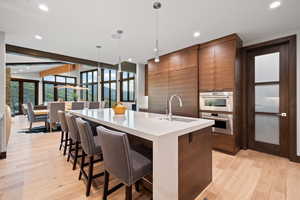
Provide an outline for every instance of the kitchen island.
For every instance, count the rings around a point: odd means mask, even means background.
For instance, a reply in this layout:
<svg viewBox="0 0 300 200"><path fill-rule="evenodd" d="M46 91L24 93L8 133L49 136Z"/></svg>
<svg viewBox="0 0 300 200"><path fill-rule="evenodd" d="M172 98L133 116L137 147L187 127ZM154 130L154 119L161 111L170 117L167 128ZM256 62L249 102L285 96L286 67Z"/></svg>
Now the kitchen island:
<svg viewBox="0 0 300 200"><path fill-rule="evenodd" d="M151 113L137 112L128 110L124 115L115 115L112 109L86 109L77 111L69 111L73 114L87 120L109 128L124 132L132 136L146 140L152 143L153 163L153 200L191 200L201 193L212 180L212 160L211 137L211 127L215 121L202 119L173 116L173 120L169 121L165 115Z"/></svg>

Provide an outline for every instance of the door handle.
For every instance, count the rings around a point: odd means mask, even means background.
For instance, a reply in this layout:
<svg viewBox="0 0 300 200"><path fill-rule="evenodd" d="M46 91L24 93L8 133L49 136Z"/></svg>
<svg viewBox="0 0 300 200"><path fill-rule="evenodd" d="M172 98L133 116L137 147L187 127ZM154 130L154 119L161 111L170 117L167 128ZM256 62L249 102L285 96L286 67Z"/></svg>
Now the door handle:
<svg viewBox="0 0 300 200"><path fill-rule="evenodd" d="M283 118L287 117L287 113L278 113L277 115L281 117L285 117Z"/></svg>

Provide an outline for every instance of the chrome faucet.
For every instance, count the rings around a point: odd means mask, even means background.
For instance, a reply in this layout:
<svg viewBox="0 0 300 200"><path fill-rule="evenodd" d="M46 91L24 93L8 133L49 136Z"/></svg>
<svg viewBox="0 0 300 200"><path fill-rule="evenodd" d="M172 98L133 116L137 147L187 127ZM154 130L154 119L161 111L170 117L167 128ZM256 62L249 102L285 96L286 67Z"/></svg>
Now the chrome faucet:
<svg viewBox="0 0 300 200"><path fill-rule="evenodd" d="M179 106L181 107L183 106L181 97L178 95L173 95L169 98L168 107L168 112L169 110L168 115L168 120L170 120L171 122L172 118L172 101L175 96L177 98L179 102Z"/></svg>

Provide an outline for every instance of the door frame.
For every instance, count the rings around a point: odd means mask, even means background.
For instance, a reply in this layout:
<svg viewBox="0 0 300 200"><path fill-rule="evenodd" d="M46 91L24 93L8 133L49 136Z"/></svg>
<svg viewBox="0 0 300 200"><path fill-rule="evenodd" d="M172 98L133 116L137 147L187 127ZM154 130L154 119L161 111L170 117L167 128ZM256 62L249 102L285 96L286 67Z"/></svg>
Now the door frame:
<svg viewBox="0 0 300 200"><path fill-rule="evenodd" d="M300 162L300 157L297 156L297 72L296 74L297 68L296 64L297 54L296 48L297 42L297 37L298 36L294 35L289 36L273 40L252 45L248 46L242 48L243 63L242 68L242 92L241 96L242 106L242 111L241 138L240 142L243 149L248 149L248 144L251 124L250 123L251 116L249 114L250 112L249 103L251 103L248 98L249 93L252 88L249 88L250 82L250 67L248 63L248 58L251 51L258 50L263 48L286 44L288 49L288 84L289 106L288 110L289 128L289 152L287 157L292 161Z"/></svg>
<svg viewBox="0 0 300 200"><path fill-rule="evenodd" d="M10 82L11 81L18 81L19 83L19 113L15 114L17 115L24 114L22 111L22 105L24 102L23 95L24 97L24 82L28 82L36 84L35 85L35 100L34 105L38 105L39 99L39 81L37 80L26 79L16 78L11 78Z"/></svg>

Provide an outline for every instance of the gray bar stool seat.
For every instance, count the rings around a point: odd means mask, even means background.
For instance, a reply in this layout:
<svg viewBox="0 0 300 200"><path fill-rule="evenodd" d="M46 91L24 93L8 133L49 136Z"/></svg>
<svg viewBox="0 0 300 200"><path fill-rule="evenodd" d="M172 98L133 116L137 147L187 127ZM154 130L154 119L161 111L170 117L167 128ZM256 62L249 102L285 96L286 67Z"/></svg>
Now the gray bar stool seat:
<svg viewBox="0 0 300 200"><path fill-rule="evenodd" d="M139 191L138 186L139 180L148 175L152 174L152 161L147 158L141 154L131 149L127 135L125 133L109 130L100 126L96 128L99 136L103 153L105 173L105 180L103 194L103 200L106 200L109 195L125 184L126 186L126 200L132 200L132 185L136 184L138 193ZM115 177L119 179L122 183L108 190L109 183L109 178L110 172Z"/></svg>
<svg viewBox="0 0 300 200"><path fill-rule="evenodd" d="M83 110L84 108L84 104L86 103L82 102L72 102L71 106L71 110Z"/></svg>
<svg viewBox="0 0 300 200"><path fill-rule="evenodd" d="M86 196L89 196L91 187L92 180L96 178L104 175L104 172L94 175L93 172L94 167L94 163L101 161L103 161L102 149L99 143L99 138L95 139L95 137L93 134L90 124L80 118L76 118L76 122L81 142L81 145L83 149L83 154L81 162L80 169L79 179L81 179L82 174L87 181L86 190ZM88 167L89 165L88 173L85 172L84 167L86 166L85 159L86 155L89 159ZM95 160L96 155L100 159L96 160Z"/></svg>
<svg viewBox="0 0 300 200"><path fill-rule="evenodd" d="M88 109L99 109L100 107L100 102L89 102Z"/></svg>
<svg viewBox="0 0 300 200"><path fill-rule="evenodd" d="M66 121L68 125L69 129L70 140L70 144L69 149L67 161L69 162L71 156L73 159L73 168L71 169L75 170L76 168L77 163L78 159L79 158L83 156L83 151L80 156L79 153L79 152L82 148L81 147L81 143L78 128L76 123L76 119L77 117L68 113L66 115ZM73 147L74 145L74 149Z"/></svg>
<svg viewBox="0 0 300 200"><path fill-rule="evenodd" d="M66 116L64 111L58 111L58 116L61 127L61 134L60 145L59 149L60 151L63 146L64 148L63 155L66 155L67 147L70 146L69 141L70 143L69 132L69 128L66 120Z"/></svg>

